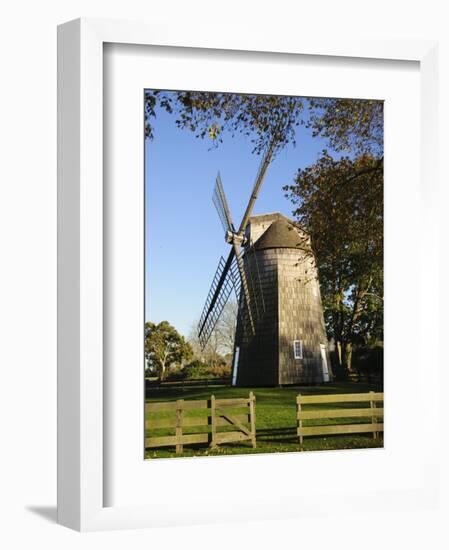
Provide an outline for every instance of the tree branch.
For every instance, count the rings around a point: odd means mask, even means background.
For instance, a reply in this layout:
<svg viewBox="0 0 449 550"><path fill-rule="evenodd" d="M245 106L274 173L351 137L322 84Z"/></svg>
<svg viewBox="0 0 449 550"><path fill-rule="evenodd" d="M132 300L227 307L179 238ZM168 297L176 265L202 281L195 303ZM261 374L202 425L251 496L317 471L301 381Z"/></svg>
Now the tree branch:
<svg viewBox="0 0 449 550"><path fill-rule="evenodd" d="M382 157L376 162L375 166L367 168L362 169L356 172L351 176L345 179L345 183L348 183L361 176L375 172L377 172L382 166L383 168L383 163L384 157Z"/></svg>

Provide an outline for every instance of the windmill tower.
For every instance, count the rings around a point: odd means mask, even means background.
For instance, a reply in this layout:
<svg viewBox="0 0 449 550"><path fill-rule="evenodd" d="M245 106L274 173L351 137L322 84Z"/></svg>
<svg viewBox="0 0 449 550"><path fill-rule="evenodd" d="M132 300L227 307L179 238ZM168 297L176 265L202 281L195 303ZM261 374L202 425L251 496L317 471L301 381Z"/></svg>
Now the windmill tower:
<svg viewBox="0 0 449 550"><path fill-rule="evenodd" d="M317 269L309 235L295 223L279 213L250 216L273 153L273 143L263 157L245 213L238 229L233 226L221 179L218 173L214 191L213 200L225 230L225 239L232 247L226 261L221 257L197 328L201 345L205 346L232 292L235 292L239 308L234 348L232 384L242 386L275 386L287 384L321 383L330 381L331 375Z"/></svg>

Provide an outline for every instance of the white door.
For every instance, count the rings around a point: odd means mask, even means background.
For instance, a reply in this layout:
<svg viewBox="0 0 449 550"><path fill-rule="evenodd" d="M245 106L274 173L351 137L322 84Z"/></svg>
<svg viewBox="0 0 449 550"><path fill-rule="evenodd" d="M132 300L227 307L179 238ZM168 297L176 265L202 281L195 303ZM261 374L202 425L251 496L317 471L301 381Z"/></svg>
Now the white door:
<svg viewBox="0 0 449 550"><path fill-rule="evenodd" d="M239 354L240 348L238 347L236 347L235 352L234 363L233 367L232 382L232 386L235 386L236 384L237 376L238 364L239 358Z"/></svg>
<svg viewBox="0 0 449 550"><path fill-rule="evenodd" d="M325 382L329 382L330 377L329 376L329 371L328 367L326 349L326 345L324 344L320 344L321 358L322 362L323 380Z"/></svg>

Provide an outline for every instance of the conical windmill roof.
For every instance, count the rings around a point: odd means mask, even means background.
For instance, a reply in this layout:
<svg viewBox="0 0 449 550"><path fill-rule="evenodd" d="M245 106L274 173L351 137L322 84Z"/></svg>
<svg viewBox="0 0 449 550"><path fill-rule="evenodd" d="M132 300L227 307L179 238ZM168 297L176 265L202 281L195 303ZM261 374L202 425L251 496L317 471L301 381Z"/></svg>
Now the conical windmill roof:
<svg viewBox="0 0 449 550"><path fill-rule="evenodd" d="M286 219L278 219L271 224L268 228L254 244L255 249L259 250L271 248L277 248L310 249L309 240L307 234L298 229L295 225L291 223Z"/></svg>

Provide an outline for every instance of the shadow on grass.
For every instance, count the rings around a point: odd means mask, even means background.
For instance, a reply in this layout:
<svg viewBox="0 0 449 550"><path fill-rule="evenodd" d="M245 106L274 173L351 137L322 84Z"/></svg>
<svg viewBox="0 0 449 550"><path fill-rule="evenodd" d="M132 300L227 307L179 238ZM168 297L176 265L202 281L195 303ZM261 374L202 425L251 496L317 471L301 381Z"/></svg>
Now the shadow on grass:
<svg viewBox="0 0 449 550"><path fill-rule="evenodd" d="M257 431L257 441L276 444L277 443L293 443L297 442L297 432L295 427L285 427L283 428L275 428L261 429Z"/></svg>

